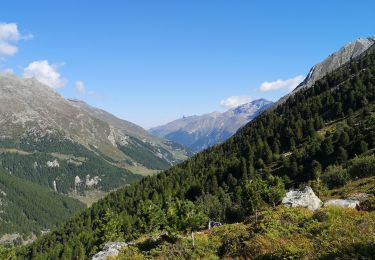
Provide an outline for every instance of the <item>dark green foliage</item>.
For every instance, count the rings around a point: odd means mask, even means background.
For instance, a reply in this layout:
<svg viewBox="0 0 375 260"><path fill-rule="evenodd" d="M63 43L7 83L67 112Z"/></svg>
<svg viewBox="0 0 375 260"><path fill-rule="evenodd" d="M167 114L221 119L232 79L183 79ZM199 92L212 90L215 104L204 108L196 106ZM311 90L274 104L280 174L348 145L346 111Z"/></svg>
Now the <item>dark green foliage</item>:
<svg viewBox="0 0 375 260"><path fill-rule="evenodd" d="M97 175L101 180L98 186L92 187L106 191L109 191L123 185L132 183L141 179L141 176L134 174L127 170L116 167L109 163L100 156L77 144L74 144L68 141L64 142L53 139L57 142L57 146L49 144L50 140L31 145L30 141L28 147L22 147L27 150L29 146L41 151L34 151L29 154L24 154L5 152L0 154L0 168L7 172L24 179L49 187L53 190L53 181L56 181L58 192L63 193L68 193L74 191L76 187L78 192L83 192L87 187L83 184L77 187L74 184L75 176L79 176L81 180L85 181L87 175L90 175L90 179ZM53 152L68 155L72 158L64 160L59 159L46 152ZM59 167L48 167L46 162L58 160Z"/></svg>
<svg viewBox="0 0 375 260"><path fill-rule="evenodd" d="M347 171L340 166L329 166L324 173L322 177L322 178L324 182L330 189L340 187L345 185L349 179L349 175Z"/></svg>
<svg viewBox="0 0 375 260"><path fill-rule="evenodd" d="M287 188L315 180L320 184L320 178L331 187L342 185L353 175L347 174L347 161L365 152L370 154L375 144L375 126L373 114L375 101L375 65L375 55L372 51L344 66L315 83L313 87L296 93L275 109L264 113L244 127L224 144L210 148L181 164L152 177L145 178L140 182L115 192L103 199L81 214L27 248L24 253L28 258L37 256L48 258L52 255L61 255L77 239L83 244L86 256L96 252L102 244L98 222L110 209L114 214L127 216L118 226L128 228L129 221L134 221L133 227L124 234L124 240L132 240L141 233L181 226L181 220L174 218L169 222L161 218L161 211L168 212L168 205L182 201L199 207L212 219L230 223L242 221L261 206L278 203L285 184ZM187 225L182 225L185 230L194 229L196 221L192 221ZM147 207L155 210L154 214L147 211ZM195 215L200 211L192 210Z"/></svg>
<svg viewBox="0 0 375 260"><path fill-rule="evenodd" d="M137 139L130 137L129 143L126 145L122 145L118 148L126 155L132 158L137 162L150 169L166 169L171 166L171 163L168 163L168 161L173 161L173 156L167 150L160 148L155 148L150 144L143 142L141 142ZM166 159L156 156L157 153L167 155Z"/></svg>
<svg viewBox="0 0 375 260"><path fill-rule="evenodd" d="M28 234L31 232L38 234L41 230L45 230L53 227L69 218L74 214L84 208L83 204L73 199L56 193L46 188L0 171L0 197L2 210L0 224L0 234L19 233Z"/></svg>
<svg viewBox="0 0 375 260"><path fill-rule="evenodd" d="M364 177L373 176L375 175L375 155L370 155L372 156L367 156L356 158L351 161L351 165L349 169L349 171L350 175L354 178L360 178Z"/></svg>

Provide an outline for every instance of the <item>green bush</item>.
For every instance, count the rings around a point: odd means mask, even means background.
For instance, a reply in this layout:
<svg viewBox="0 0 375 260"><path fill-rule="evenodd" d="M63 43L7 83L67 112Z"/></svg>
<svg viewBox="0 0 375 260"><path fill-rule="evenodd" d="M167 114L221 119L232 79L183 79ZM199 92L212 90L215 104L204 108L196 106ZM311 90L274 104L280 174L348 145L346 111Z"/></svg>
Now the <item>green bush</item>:
<svg viewBox="0 0 375 260"><path fill-rule="evenodd" d="M340 187L346 184L350 177L347 170L342 168L342 166L338 166L334 165L335 166L331 166L327 167L327 168L322 176L323 181L330 189Z"/></svg>
<svg viewBox="0 0 375 260"><path fill-rule="evenodd" d="M373 176L375 175L375 156L373 155L369 155L371 156L358 157L354 159L351 161L351 165L349 169L350 176L353 178L357 178L356 177L360 178L364 177Z"/></svg>

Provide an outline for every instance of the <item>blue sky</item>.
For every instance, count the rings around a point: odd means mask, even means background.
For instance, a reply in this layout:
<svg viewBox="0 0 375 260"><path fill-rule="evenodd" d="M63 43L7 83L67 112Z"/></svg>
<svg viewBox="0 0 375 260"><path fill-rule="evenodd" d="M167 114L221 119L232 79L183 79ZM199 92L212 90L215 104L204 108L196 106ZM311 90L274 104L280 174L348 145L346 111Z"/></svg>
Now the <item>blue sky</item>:
<svg viewBox="0 0 375 260"><path fill-rule="evenodd" d="M219 0L123 1L25 1L1 1L0 21L3 25L13 23L17 25L17 35L0 36L0 71L9 69L21 76L40 75L53 85L65 97L82 99L93 105L104 109L120 117L149 128L184 116L224 110L238 101L260 98L275 100L287 93L291 83L299 80L301 75L306 75L310 67L343 45L360 37L367 37L375 34L374 19L375 1L324 0L308 1L223 1ZM286 88L270 91L259 91L262 83L295 78L284 83L267 85ZM240 96L231 100L223 102L232 96Z"/></svg>

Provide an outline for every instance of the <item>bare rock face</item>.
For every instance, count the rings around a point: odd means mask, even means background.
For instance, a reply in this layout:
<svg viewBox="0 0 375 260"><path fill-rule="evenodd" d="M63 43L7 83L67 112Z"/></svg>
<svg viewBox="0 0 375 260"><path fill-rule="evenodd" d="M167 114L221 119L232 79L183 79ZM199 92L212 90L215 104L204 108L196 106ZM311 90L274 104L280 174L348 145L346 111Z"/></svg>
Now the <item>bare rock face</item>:
<svg viewBox="0 0 375 260"><path fill-rule="evenodd" d="M307 208L311 210L315 210L319 209L322 205L323 204L321 200L316 196L311 187L307 186L302 190L292 190L288 192L287 193L285 197L283 198L282 203L289 207L302 207Z"/></svg>
<svg viewBox="0 0 375 260"><path fill-rule="evenodd" d="M119 253L122 248L128 246L128 244L123 242L107 242L104 246L103 250L99 252L92 257L92 260L105 260L109 257L114 257L118 256Z"/></svg>
<svg viewBox="0 0 375 260"><path fill-rule="evenodd" d="M303 82L298 85L292 92L283 97L273 105L270 109L274 109L280 104L284 102L291 96L292 96L300 90L312 87L315 83L317 81L323 78L323 77L349 62L363 53L375 44L375 36L373 36L365 39L361 38L349 43L340 49L329 56L324 60L320 63L312 67Z"/></svg>
<svg viewBox="0 0 375 260"><path fill-rule="evenodd" d="M360 38L346 45L336 52L332 54L322 62L314 66L310 71L306 79L293 91L297 91L303 88L308 88L312 86L316 81L322 78L331 72L337 69L351 60L359 56L360 55L373 45L375 44L375 36L365 39Z"/></svg>

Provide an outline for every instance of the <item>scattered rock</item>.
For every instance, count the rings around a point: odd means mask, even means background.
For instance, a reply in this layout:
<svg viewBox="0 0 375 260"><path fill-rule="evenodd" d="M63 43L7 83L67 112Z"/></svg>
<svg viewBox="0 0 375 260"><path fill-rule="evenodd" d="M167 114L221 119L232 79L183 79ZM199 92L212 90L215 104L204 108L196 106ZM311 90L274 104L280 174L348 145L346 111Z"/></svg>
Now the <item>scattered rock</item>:
<svg viewBox="0 0 375 260"><path fill-rule="evenodd" d="M289 207L302 207L307 208L311 210L316 210L322 206L322 201L316 196L311 187L307 186L302 190L292 190L288 192L287 193L285 197L283 198L282 203Z"/></svg>
<svg viewBox="0 0 375 260"><path fill-rule="evenodd" d="M54 180L53 183L53 187L55 192L58 192L56 182L56 180Z"/></svg>
<svg viewBox="0 0 375 260"><path fill-rule="evenodd" d="M107 242L104 246L102 251L99 252L92 257L92 260L105 260L109 257L114 257L118 256L119 253L122 248L128 246L128 244L123 242Z"/></svg>
<svg viewBox="0 0 375 260"><path fill-rule="evenodd" d="M324 202L324 207L331 206L329 205L333 205L345 208L356 208L360 203L360 201L359 200L349 199L331 199Z"/></svg>
<svg viewBox="0 0 375 260"><path fill-rule="evenodd" d="M98 177L100 176L95 176L92 178L90 178L90 175L86 175L85 185L90 188L90 187L98 185L99 181L100 181L102 180Z"/></svg>
<svg viewBox="0 0 375 260"><path fill-rule="evenodd" d="M217 226L222 226L222 223L213 221L210 220L208 223L207 227L209 228L207 229L210 229Z"/></svg>
<svg viewBox="0 0 375 260"><path fill-rule="evenodd" d="M48 167L52 168L59 167L60 166L58 161L57 160L56 158L54 161L47 161L47 163L46 163Z"/></svg>

